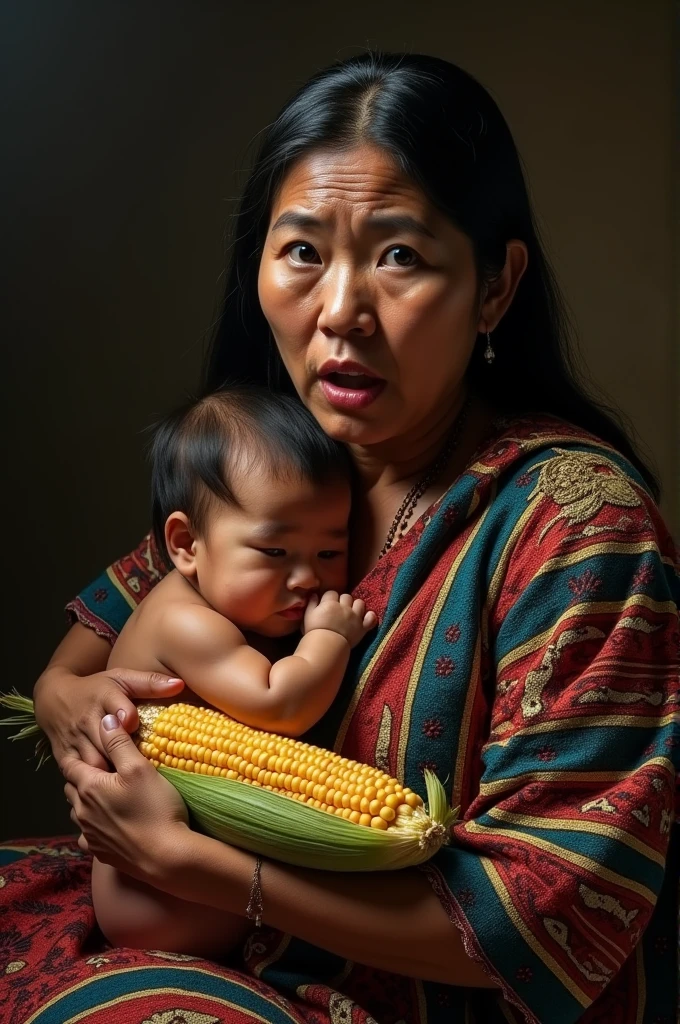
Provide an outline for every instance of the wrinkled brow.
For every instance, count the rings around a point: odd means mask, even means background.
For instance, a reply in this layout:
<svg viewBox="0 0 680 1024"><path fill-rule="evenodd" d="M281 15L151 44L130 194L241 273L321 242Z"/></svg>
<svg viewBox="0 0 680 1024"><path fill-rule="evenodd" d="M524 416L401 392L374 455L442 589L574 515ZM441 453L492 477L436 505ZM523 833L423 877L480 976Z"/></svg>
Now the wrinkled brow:
<svg viewBox="0 0 680 1024"><path fill-rule="evenodd" d="M382 214L376 213L367 218L364 224L368 229L389 233L410 232L434 239L436 237L428 227L416 218L406 214ZM289 211L282 213L270 230L275 231L284 227L293 227L301 230L323 228L328 226L326 222L309 214L293 211Z"/></svg>

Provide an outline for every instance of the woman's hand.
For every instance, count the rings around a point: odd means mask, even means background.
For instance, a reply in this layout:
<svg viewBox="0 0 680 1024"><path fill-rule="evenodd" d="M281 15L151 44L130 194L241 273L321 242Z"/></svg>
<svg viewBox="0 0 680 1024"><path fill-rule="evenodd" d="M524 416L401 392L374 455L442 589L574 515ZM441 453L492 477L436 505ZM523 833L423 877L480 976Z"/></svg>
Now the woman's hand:
<svg viewBox="0 0 680 1024"><path fill-rule="evenodd" d="M108 714L100 723L100 743L107 761L113 764L115 772L104 771L73 758L67 764L65 794L72 808L70 817L82 833L78 841L81 850L88 850L100 860L142 881L152 884L170 871L183 842L189 837L188 816L184 802L172 785L163 778L139 751L115 715Z"/></svg>
<svg viewBox="0 0 680 1024"><path fill-rule="evenodd" d="M157 673L120 669L105 670L112 649L108 641L80 623L75 623L64 637L34 688L34 705L37 722L48 737L56 762L64 775L71 761L82 761L102 769L108 768L100 742L100 721L105 714L118 715L128 732L133 732L138 726L137 712L132 700L168 698L178 693L183 689L183 682Z"/></svg>
<svg viewBox="0 0 680 1024"><path fill-rule="evenodd" d="M117 668L84 676L76 675L62 667L55 665L45 671L38 681L34 691L34 702L36 719L50 741L53 754L61 772L66 776L72 762L82 762L104 770L108 768L100 738L100 723L104 715L111 714L117 717L129 733L134 732L138 725L138 718L134 700L167 698L179 693L184 685L181 681L156 673Z"/></svg>

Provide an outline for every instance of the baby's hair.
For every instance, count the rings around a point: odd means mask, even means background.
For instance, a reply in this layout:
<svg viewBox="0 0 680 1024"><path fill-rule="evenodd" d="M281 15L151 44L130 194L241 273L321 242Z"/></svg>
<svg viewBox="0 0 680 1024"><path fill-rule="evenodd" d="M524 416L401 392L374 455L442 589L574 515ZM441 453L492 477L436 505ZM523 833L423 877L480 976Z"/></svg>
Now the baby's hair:
<svg viewBox="0 0 680 1024"><path fill-rule="evenodd" d="M180 511L187 515L194 529L200 532L204 527L211 505L216 499L236 508L240 507L232 482L235 471L247 472L254 466L263 466L278 479L294 477L320 484L339 476L350 477L350 461L345 447L327 436L313 417L296 397L273 392L263 387L235 385L190 402L172 413L156 426L150 451L153 535L161 553L169 559L164 536L165 524L171 512Z"/></svg>

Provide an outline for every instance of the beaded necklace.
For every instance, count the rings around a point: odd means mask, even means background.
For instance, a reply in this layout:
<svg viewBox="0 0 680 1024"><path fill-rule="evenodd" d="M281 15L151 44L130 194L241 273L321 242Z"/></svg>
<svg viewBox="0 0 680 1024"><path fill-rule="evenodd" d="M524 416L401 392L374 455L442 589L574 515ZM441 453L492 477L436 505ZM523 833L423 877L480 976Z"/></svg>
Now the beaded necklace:
<svg viewBox="0 0 680 1024"><path fill-rule="evenodd" d="M461 433L466 421L470 402L468 397L453 424L447 440L440 453L427 470L423 477L410 489L399 507L390 527L383 547L378 558L383 557L392 546L396 539L401 539L407 530L408 524L415 510L420 499L427 489L436 482L447 464L460 439Z"/></svg>

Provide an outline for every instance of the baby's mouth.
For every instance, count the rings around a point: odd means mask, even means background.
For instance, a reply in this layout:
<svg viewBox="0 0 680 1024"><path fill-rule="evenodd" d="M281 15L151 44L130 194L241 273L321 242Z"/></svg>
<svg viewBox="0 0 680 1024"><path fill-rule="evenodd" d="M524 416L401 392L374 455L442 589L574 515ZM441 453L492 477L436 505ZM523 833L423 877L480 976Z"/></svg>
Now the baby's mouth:
<svg viewBox="0 0 680 1024"><path fill-rule="evenodd" d="M287 619L294 620L300 620L303 618L305 611L305 604L297 604L279 612L278 614Z"/></svg>

